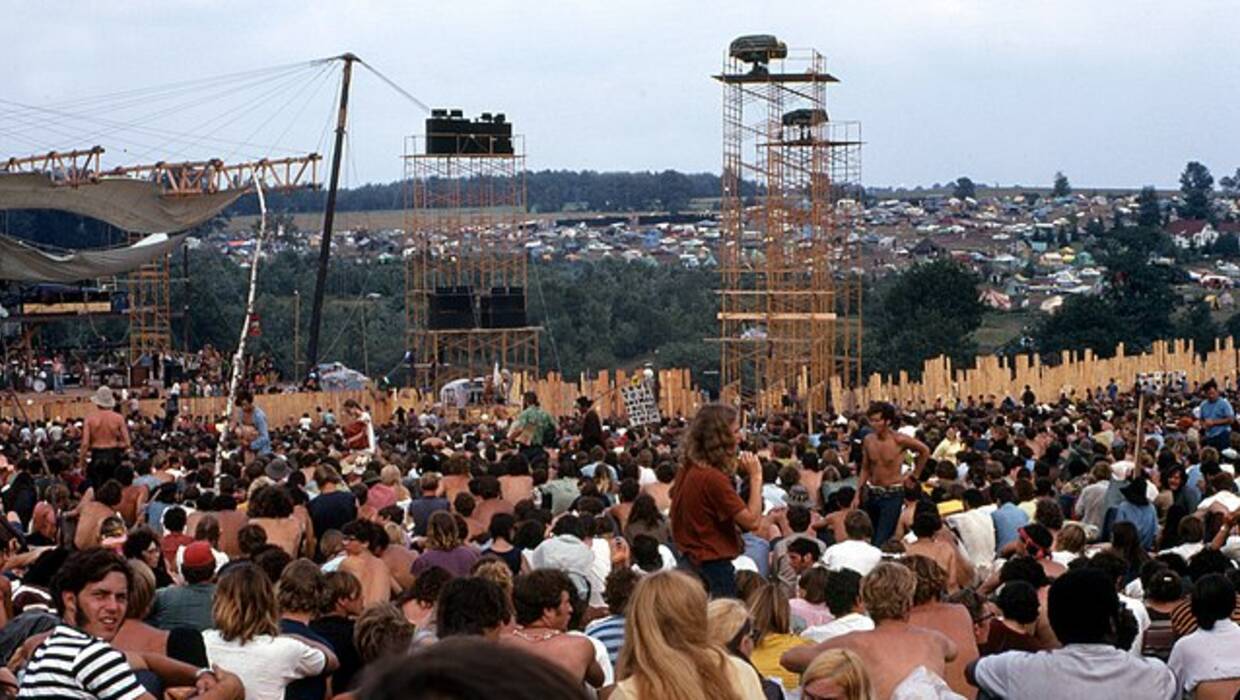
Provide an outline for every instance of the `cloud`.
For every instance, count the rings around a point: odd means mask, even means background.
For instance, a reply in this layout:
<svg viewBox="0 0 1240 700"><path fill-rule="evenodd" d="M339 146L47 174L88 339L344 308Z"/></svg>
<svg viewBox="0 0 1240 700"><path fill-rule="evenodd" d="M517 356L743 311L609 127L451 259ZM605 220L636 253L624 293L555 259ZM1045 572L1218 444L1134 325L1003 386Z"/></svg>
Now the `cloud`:
<svg viewBox="0 0 1240 700"><path fill-rule="evenodd" d="M719 170L721 89L708 76L719 69L728 41L743 33L775 33L791 45L818 47L843 81L829 96L832 117L861 120L865 132L864 179L868 184L926 184L966 174L979 181L1045 185L1061 169L1079 186L1172 185L1187 159L1200 159L1222 174L1240 165L1240 134L1234 129L1240 64L1227 56L1237 27L1233 4L1197 0L1178 3L966 0L770 3L543 0L539 2L192 2L33 3L2 1L10 63L0 96L24 103L44 104L354 51L428 104L507 113L525 135L531 168ZM336 85L306 81L216 97L146 124L233 140L256 139L260 146L241 148L235 157L263 156L263 145L323 148L322 130L331 117ZM351 111L349 184L399 178L404 136L418 132L424 115L365 72L360 72ZM114 159L157 157L164 138L137 145L138 136L90 123L88 119L41 124L0 112L0 154L74 146L73 139L97 135ZM222 147L185 138L169 142L166 149L206 157ZM138 106L126 113L93 116L126 120L144 119Z"/></svg>

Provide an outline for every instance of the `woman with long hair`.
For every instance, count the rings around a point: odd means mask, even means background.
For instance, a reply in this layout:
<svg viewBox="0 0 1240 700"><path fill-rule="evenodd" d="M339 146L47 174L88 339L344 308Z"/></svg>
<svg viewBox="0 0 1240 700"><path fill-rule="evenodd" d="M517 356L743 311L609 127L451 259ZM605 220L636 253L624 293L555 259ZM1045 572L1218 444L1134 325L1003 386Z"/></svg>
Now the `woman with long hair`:
<svg viewBox="0 0 1240 700"><path fill-rule="evenodd" d="M1141 537L1136 526L1132 522L1122 521L1114 524L1109 550L1125 560L1128 565L1124 580L1125 586L1138 577L1143 565L1151 558L1141 545Z"/></svg>
<svg viewBox="0 0 1240 700"><path fill-rule="evenodd" d="M625 623L625 642L619 658L619 679L612 700L662 700L670 697L679 700L764 700L759 674L742 660L732 655L722 646L711 641L707 616L707 596L700 583L689 575L678 571L668 571L647 575L639 582L629 602Z"/></svg>
<svg viewBox="0 0 1240 700"><path fill-rule="evenodd" d="M477 550L464 542L454 515L445 511L439 511L432 514L428 522L425 549L421 556L412 564L411 573L416 576L429 569L437 566L443 568L455 577L468 576L470 569L480 556Z"/></svg>
<svg viewBox="0 0 1240 700"><path fill-rule="evenodd" d="M791 633L791 614L788 599L781 586L765 581L746 598L754 628L754 648L749 659L764 677L779 678L785 689L798 688L799 678L797 674L783 668L779 661L783 653L790 649L807 644L808 640Z"/></svg>
<svg viewBox="0 0 1240 700"><path fill-rule="evenodd" d="M754 626L748 608L737 599L723 598L710 601L707 608L708 624L708 635L711 643L722 646L735 657L743 660L752 667L751 655L754 648ZM767 678L761 678L762 689L767 700L783 700L784 694L779 684Z"/></svg>
<svg viewBox="0 0 1240 700"><path fill-rule="evenodd" d="M707 583L712 597L736 597L735 571L732 562L743 550L738 528L748 531L756 530L762 522L762 469L757 457L748 451L738 454L740 425L737 410L724 404L710 404L699 409L688 429L683 442L682 464L672 485L670 513L673 539L678 549ZM738 471L748 479L747 502L736 493L733 477Z"/></svg>
<svg viewBox="0 0 1240 700"><path fill-rule="evenodd" d="M282 700L287 685L294 680L334 671L339 664L331 649L303 639L279 635L279 611L273 584L261 569L251 563L242 563L227 570L219 579L212 607L215 628L202 633L209 663L237 674L244 684L246 700Z"/></svg>
<svg viewBox="0 0 1240 700"><path fill-rule="evenodd" d="M625 537L630 543L639 535L648 535L657 540L659 544L666 545L671 539L667 521L659 511L654 499L648 494L640 494L632 503L624 530Z"/></svg>

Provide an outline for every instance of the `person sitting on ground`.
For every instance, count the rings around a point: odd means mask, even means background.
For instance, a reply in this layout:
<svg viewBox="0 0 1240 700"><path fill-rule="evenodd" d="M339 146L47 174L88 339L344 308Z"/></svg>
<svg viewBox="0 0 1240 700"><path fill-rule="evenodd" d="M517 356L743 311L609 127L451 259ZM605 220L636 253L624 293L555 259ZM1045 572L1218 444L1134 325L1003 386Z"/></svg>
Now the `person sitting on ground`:
<svg viewBox="0 0 1240 700"><path fill-rule="evenodd" d="M958 652L955 659L948 661L943 679L954 692L971 699L976 691L964 678L965 667L979 656L971 618L965 606L947 602L947 574L938 563L928 557L917 555L906 555L897 561L914 573L917 581L914 596L914 603L909 613L909 623L915 626L939 631L954 644Z"/></svg>
<svg viewBox="0 0 1240 700"><path fill-rule="evenodd" d="M303 639L280 635L278 619L279 611L274 589L266 573L255 564L241 564L231 569L220 579L213 605L214 628L203 633L207 655L212 664L233 672L245 680L247 700L282 700L287 686L294 680L318 675L336 669L337 661L330 649Z"/></svg>
<svg viewBox="0 0 1240 700"><path fill-rule="evenodd" d="M940 632L911 625L909 619L918 580L908 568L899 564L885 562L878 565L863 579L862 596L865 606L875 625L874 631L852 632L813 646L798 647L785 652L780 662L787 670L803 672L818 654L829 649L847 649L857 654L869 671L879 697L924 697L918 692L940 692L929 688L946 689L945 676L947 663L956 658L958 652L955 644Z"/></svg>
<svg viewBox="0 0 1240 700"><path fill-rule="evenodd" d="M1162 661L1133 655L1120 646L1121 617L1125 611L1119 600L1113 579L1101 570L1086 566L1070 570L1051 584L1048 597L1049 619L1055 635L1064 647L1036 653L1010 651L981 658L965 670L970 682L991 695L1012 700L1043 700L1050 697L1071 698L1131 697L1138 688L1142 697L1170 700L1180 695L1176 677Z"/></svg>
<svg viewBox="0 0 1240 700"><path fill-rule="evenodd" d="M455 578L444 585L439 596L436 615L438 636L440 640L459 635L481 636L494 641L499 639L502 631L512 622L509 603L502 588L496 582L477 576Z"/></svg>
<svg viewBox="0 0 1240 700"><path fill-rule="evenodd" d="M216 589L214 581L217 564L209 543L204 540L193 542L182 549L182 576L185 584L158 589L148 620L153 626L166 630L185 627L201 632L213 627L212 607Z"/></svg>
<svg viewBox="0 0 1240 700"><path fill-rule="evenodd" d="M398 594L400 589L387 565L371 551L378 526L366 521L356 520L344 525L341 532L346 555L338 570L354 575L361 582L363 593L363 607L382 602L388 602L393 594Z"/></svg>
<svg viewBox="0 0 1240 700"><path fill-rule="evenodd" d="M365 668L387 659L398 658L402 664L408 664L407 655L413 646L416 629L414 625L407 620L399 608L393 603L380 603L365 609L356 621L354 641L362 667ZM359 695L364 698L370 697L364 692ZM407 692L407 688L400 691Z"/></svg>
<svg viewBox="0 0 1240 700"><path fill-rule="evenodd" d="M310 624L320 613L326 594L326 578L316 565L308 559L299 559L289 564L284 570L276 586L277 600L280 611L279 629L282 635L308 640L318 646L336 651L329 640L314 630ZM286 687L285 700L322 700L327 696L329 672L318 675L294 680Z"/></svg>
<svg viewBox="0 0 1240 700"><path fill-rule="evenodd" d="M823 567L813 566L800 575L797 587L797 596L789 601L793 631L799 633L810 627L820 626L829 623L834 617L826 604L826 592L830 573Z"/></svg>
<svg viewBox="0 0 1240 700"><path fill-rule="evenodd" d="M848 568L863 576L867 575L882 559L882 551L870 543L873 536L873 527L869 515L861 510L852 510L845 516L844 525L848 539L828 547L822 559L822 565L833 572Z"/></svg>
<svg viewBox="0 0 1240 700"><path fill-rule="evenodd" d="M426 549L411 566L411 573L416 577L432 567L440 567L454 576L466 576L479 555L477 550L462 541L455 518L449 512L435 512L430 517L427 527Z"/></svg>
<svg viewBox="0 0 1240 700"><path fill-rule="evenodd" d="M801 632L801 636L815 643L820 643L849 632L874 630L874 624L870 617L865 614L861 599L862 576L849 568L829 573L825 591L826 604L834 619L824 624L810 627Z"/></svg>
<svg viewBox="0 0 1240 700"><path fill-rule="evenodd" d="M875 700L876 696L869 675L857 654L845 649L833 649L822 653L809 665L801 676L802 700Z"/></svg>
<svg viewBox="0 0 1240 700"><path fill-rule="evenodd" d="M357 700L403 700L414 697L471 698L501 697L507 700L590 700L582 686L556 665L516 647L502 645L475 637L458 636L433 645L410 656L401 655L378 664L357 694Z"/></svg>
<svg viewBox="0 0 1240 700"><path fill-rule="evenodd" d="M758 673L742 660L711 640L709 632L707 595L700 582L680 570L650 574L639 582L631 600L625 630L626 643L621 652L617 684L611 700L660 700L668 697L683 700L745 700L764 697Z"/></svg>
<svg viewBox="0 0 1240 700"><path fill-rule="evenodd" d="M754 647L749 657L755 668L766 678L777 678L785 689L794 690L799 684L799 674L791 673L781 667L779 661L782 654L789 649L808 644L807 640L791 633L789 603L780 586L771 582L763 581L757 589L749 594L746 599L754 629Z"/></svg>
<svg viewBox="0 0 1240 700"><path fill-rule="evenodd" d="M586 626L585 631L586 635L602 643L607 650L613 669L618 662L618 656L624 642L625 614L629 600L636 585L641 576L629 568L619 567L612 570L605 582L603 596L608 608L608 615L593 621Z"/></svg>
<svg viewBox="0 0 1240 700"><path fill-rule="evenodd" d="M360 658L353 640L356 620L363 610L361 584L355 576L346 572L337 571L326 574L322 614L310 622L311 629L321 637L327 639L337 656L340 665L332 675L332 692L342 692L353 688L355 677L361 669Z"/></svg>
<svg viewBox="0 0 1240 700"><path fill-rule="evenodd" d="M571 579L559 569L539 569L515 578L513 598L516 627L500 637L502 642L520 647L536 655L560 665L575 679L597 687L602 685L604 678L603 670L595 659L594 645L588 638L566 634L574 611L572 599L578 592Z"/></svg>
<svg viewBox="0 0 1240 700"><path fill-rule="evenodd" d="M1219 574L1208 574L1195 582L1191 599L1192 609L1200 629L1176 641L1167 663L1186 694L1201 694L1200 687L1213 681L1229 679L1240 679L1240 626L1230 619L1236 598L1236 589L1226 576Z"/></svg>
<svg viewBox="0 0 1240 700"><path fill-rule="evenodd" d="M1039 651L1042 647L1036 635L1040 606L1037 589L1025 581L1016 580L1005 584L1000 590L997 603L1002 615L989 619L986 642L979 646L979 652L982 657L1013 650L1033 652Z"/></svg>

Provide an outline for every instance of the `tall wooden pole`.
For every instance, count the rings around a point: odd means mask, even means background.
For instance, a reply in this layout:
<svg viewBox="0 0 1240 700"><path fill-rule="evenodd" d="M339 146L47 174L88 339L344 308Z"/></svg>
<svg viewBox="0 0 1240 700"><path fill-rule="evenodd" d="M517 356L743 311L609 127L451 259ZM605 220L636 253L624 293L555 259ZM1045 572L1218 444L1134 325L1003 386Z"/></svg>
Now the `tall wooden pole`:
<svg viewBox="0 0 1240 700"><path fill-rule="evenodd" d="M319 338L326 279L328 268L343 144L347 120L347 110L353 63L359 59L353 53L346 53L338 58L344 62L338 116L328 193L324 216L319 259L312 306L312 312L307 353L307 371L316 369L318 362Z"/></svg>
<svg viewBox="0 0 1240 700"><path fill-rule="evenodd" d="M299 290L293 289L294 305L294 319L293 330L294 336L293 359L293 375L299 382L302 378L300 363L300 297Z"/></svg>

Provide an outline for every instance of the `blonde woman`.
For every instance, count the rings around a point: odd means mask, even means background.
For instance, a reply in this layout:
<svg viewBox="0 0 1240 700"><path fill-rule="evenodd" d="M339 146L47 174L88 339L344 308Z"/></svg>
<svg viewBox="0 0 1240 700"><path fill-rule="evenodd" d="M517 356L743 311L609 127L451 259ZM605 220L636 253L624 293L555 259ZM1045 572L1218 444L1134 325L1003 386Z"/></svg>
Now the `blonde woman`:
<svg viewBox="0 0 1240 700"><path fill-rule="evenodd" d="M708 637L711 643L722 646L735 657L743 660L752 667L750 657L754 648L754 626L748 609L740 600L729 598L721 598L710 601L707 611L708 623ZM763 677L761 683L765 697L769 700L783 700L784 694L780 684Z"/></svg>
<svg viewBox="0 0 1240 700"><path fill-rule="evenodd" d="M229 569L219 580L212 608L215 628L202 633L209 662L238 675L244 684L246 700L282 700L287 685L294 680L333 671L338 667L338 661L330 649L299 637L280 635L278 620L279 612L273 585L264 572L252 564L244 563Z"/></svg>
<svg viewBox="0 0 1240 700"><path fill-rule="evenodd" d="M781 654L791 649L808 644L809 640L791 633L790 625L791 615L789 602L781 587L765 581L746 598L754 628L754 647L750 656L751 662L763 677L779 679L785 689L795 689L799 683L799 675L785 669L780 665Z"/></svg>
<svg viewBox="0 0 1240 700"><path fill-rule="evenodd" d="M842 649L833 649L822 653L813 661L801 676L802 700L877 700L870 679L859 657L851 651Z"/></svg>
<svg viewBox="0 0 1240 700"><path fill-rule="evenodd" d="M707 595L699 581L680 571L666 571L645 576L638 584L629 603L625 625L625 643L619 658L619 679L611 700L661 700L667 698L682 700L763 700L765 696L757 673L753 668L710 639L707 618Z"/></svg>

